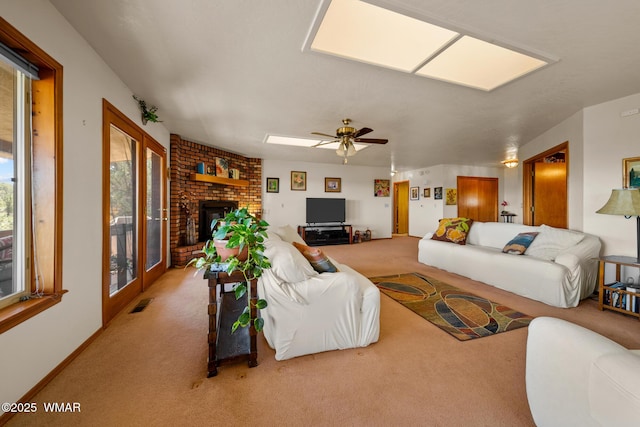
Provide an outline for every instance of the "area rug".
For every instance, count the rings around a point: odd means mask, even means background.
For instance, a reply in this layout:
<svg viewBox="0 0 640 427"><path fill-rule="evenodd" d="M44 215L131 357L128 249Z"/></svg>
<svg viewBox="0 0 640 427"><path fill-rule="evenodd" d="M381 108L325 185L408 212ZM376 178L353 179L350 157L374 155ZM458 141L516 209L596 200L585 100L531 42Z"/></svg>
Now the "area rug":
<svg viewBox="0 0 640 427"><path fill-rule="evenodd" d="M396 275L370 278L382 292L445 331L459 340L464 341L493 335L527 326L533 318L505 306L477 296L435 279L416 273L408 273Z"/></svg>

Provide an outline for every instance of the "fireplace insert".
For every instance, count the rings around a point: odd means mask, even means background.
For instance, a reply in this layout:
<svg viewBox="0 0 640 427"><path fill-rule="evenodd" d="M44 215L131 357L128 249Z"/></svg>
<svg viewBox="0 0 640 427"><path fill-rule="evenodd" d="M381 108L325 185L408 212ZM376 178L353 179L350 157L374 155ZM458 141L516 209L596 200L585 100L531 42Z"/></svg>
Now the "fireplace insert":
<svg viewBox="0 0 640 427"><path fill-rule="evenodd" d="M198 241L203 242L211 239L212 235L211 224L213 220L223 218L231 211L238 208L238 202L234 201L218 201L207 200L199 202L199 237Z"/></svg>

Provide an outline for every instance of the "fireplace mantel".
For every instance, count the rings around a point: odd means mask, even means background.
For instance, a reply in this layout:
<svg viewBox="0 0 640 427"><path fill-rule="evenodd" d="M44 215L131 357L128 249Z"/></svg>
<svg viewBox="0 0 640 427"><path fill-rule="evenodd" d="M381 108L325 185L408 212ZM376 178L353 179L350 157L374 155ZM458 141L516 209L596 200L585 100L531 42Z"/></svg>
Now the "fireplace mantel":
<svg viewBox="0 0 640 427"><path fill-rule="evenodd" d="M225 185L242 187L246 187L250 184L248 181L239 179L234 179L202 174L195 173L191 173L190 178L194 181L206 182Z"/></svg>

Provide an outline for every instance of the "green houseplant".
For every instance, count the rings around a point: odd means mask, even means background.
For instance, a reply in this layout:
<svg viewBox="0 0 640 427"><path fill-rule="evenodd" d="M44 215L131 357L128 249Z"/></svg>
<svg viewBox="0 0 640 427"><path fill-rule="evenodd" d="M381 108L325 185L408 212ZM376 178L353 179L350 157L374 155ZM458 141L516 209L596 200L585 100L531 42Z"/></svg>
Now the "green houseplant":
<svg viewBox="0 0 640 427"><path fill-rule="evenodd" d="M244 207L229 212L223 219L215 219L211 225L213 238L207 241L202 250L203 256L192 260L186 265L193 266L199 270L209 270L214 265L223 269L226 273L231 274L237 271L242 273L244 281L238 284L234 289L236 299L241 299L247 292L247 305L232 327L232 333L239 327L249 326L251 319L251 289L248 285L250 280L260 277L265 269L269 269L271 265L268 259L264 254L264 240L267 236L268 223L256 217L248 212L248 208ZM257 332L263 330L264 321L260 318L255 318L254 326ZM258 299L255 305L259 310L267 307L267 302L263 299ZM235 254L228 255L225 250L231 250Z"/></svg>
<svg viewBox="0 0 640 427"><path fill-rule="evenodd" d="M157 106L148 106L145 100L139 98L135 95L132 96L138 103L141 113L142 121L145 126L147 122L155 122L153 123L163 122L159 118L157 114L158 108Z"/></svg>

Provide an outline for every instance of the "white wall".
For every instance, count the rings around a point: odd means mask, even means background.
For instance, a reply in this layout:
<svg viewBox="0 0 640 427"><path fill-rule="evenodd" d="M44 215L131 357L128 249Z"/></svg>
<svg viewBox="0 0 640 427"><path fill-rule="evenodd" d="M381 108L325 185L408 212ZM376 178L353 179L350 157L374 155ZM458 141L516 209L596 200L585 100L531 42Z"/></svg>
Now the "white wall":
<svg viewBox="0 0 640 427"><path fill-rule="evenodd" d="M584 160L584 149L583 112L580 111L526 144L519 148L519 156L521 160L526 160L567 141L569 142L568 181L568 228L576 230L583 230L583 205L585 184L584 183L584 173L585 169ZM519 200L520 209L522 209L522 163L518 166Z"/></svg>
<svg viewBox="0 0 640 427"><path fill-rule="evenodd" d="M11 402L19 399L102 326L101 280L102 260L102 208L101 204L102 172L102 98L106 99L141 126L136 102L132 98L132 93L47 0L21 0L0 2L0 15L65 67L63 100L64 128L63 272L63 288L69 291L57 305L0 335L0 402ZM169 133L162 125L152 124L143 128L168 149Z"/></svg>
<svg viewBox="0 0 640 427"><path fill-rule="evenodd" d="M458 216L457 205L446 205L444 200L446 188L457 188L457 176L492 177L499 178L499 201L503 201L503 168L457 165L438 165L433 167L397 173L393 182L409 181L409 187L419 187L419 200L409 200L409 236L423 237L427 232L432 232L437 228L438 222L441 218ZM443 187L443 200L434 200L434 187ZM423 190L428 187L432 190L430 198L423 198Z"/></svg>
<svg viewBox="0 0 640 427"><path fill-rule="evenodd" d="M626 219L622 216L598 214L594 212L601 208L608 200L613 188L622 188L623 158L640 157L640 114L625 117L621 117L622 112L640 107L640 93L584 109L584 138L585 142L584 169L584 231L599 235L603 243L603 255L620 255L636 257L636 218Z"/></svg>
<svg viewBox="0 0 640 427"><path fill-rule="evenodd" d="M263 205L264 219L273 226L287 225L296 226L305 224L306 206L306 197L346 198L346 223L352 225L354 230L371 229L373 239L391 237L392 223L392 197L374 197L374 179L389 179L389 168L346 165L340 164L340 159L336 157L336 164L321 164L272 160L263 160ZM307 191L292 191L290 184L290 171L305 171L307 175ZM341 192L325 192L324 177L341 178ZM266 178L279 178L280 189L278 193L266 193Z"/></svg>

